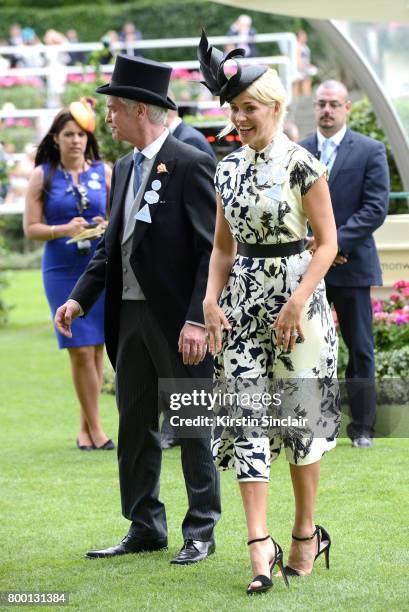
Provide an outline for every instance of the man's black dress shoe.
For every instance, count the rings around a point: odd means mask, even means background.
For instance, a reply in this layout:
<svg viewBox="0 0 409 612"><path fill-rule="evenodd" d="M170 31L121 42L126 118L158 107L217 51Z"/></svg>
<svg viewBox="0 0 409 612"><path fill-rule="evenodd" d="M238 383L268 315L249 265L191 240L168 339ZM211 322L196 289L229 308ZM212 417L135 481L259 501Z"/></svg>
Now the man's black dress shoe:
<svg viewBox="0 0 409 612"><path fill-rule="evenodd" d="M114 557L115 556L134 553L149 552L162 550L167 548L168 543L166 538L157 540L144 541L129 534L126 535L118 545L100 550L94 550L88 551L84 556L89 559Z"/></svg>
<svg viewBox="0 0 409 612"><path fill-rule="evenodd" d="M369 448L373 447L374 444L372 439L366 436L362 435L362 436L352 439L352 447L357 448Z"/></svg>
<svg viewBox="0 0 409 612"><path fill-rule="evenodd" d="M162 450L166 450L174 447L180 445L180 440L172 435L171 435L163 433L161 435L161 448Z"/></svg>
<svg viewBox="0 0 409 612"><path fill-rule="evenodd" d="M174 559L171 560L170 564L180 564L182 565L196 563L202 561L215 552L215 543L214 539L207 541L202 541L190 539L187 539L179 552Z"/></svg>

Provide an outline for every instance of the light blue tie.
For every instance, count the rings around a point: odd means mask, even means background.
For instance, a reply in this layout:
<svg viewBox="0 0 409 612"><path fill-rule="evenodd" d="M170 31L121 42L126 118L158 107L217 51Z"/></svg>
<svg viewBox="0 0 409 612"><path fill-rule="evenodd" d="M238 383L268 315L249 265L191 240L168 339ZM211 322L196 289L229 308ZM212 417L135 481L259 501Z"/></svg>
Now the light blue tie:
<svg viewBox="0 0 409 612"><path fill-rule="evenodd" d="M142 164L145 158L145 157L140 151L134 155L134 175L133 182L134 198L135 198L139 189L141 185L142 171Z"/></svg>
<svg viewBox="0 0 409 612"><path fill-rule="evenodd" d="M330 139L324 139L322 145L321 152L320 161L330 169L334 161L334 151L336 147L335 143Z"/></svg>

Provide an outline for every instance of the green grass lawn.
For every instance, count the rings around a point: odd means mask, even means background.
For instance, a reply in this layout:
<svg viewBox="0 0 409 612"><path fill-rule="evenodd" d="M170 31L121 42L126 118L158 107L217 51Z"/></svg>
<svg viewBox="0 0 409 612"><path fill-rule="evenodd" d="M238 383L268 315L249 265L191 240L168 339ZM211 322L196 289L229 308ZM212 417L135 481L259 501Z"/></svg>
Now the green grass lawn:
<svg viewBox="0 0 409 612"><path fill-rule="evenodd" d="M409 442L405 439L377 440L374 448L367 450L352 449L348 440L340 440L337 448L322 460L322 479L316 517L332 535L331 568L328 572L320 558L311 577L292 581L290 590L277 578L272 591L263 596L247 598L244 591L250 577L244 518L233 472L221 474L223 515L216 532L217 553L208 560L193 567L170 566L169 561L182 544L180 527L186 505L186 495L181 474L178 448L164 454L161 496L167 507L169 530L169 551L92 561L82 558L86 549L116 544L127 531L127 521L121 518L115 453L81 453L75 447L78 409L71 383L67 353L57 349L39 271L13 273L6 298L15 305L8 328L0 330L0 393L1 401L0 462L1 545L0 590L48 591L69 591L71 608L83 610L264 610L409 610L409 545L408 474ZM285 460L281 457L272 468L269 528L286 553L290 542L293 506L288 470ZM101 400L105 431L115 438L117 415L113 397L104 395Z"/></svg>

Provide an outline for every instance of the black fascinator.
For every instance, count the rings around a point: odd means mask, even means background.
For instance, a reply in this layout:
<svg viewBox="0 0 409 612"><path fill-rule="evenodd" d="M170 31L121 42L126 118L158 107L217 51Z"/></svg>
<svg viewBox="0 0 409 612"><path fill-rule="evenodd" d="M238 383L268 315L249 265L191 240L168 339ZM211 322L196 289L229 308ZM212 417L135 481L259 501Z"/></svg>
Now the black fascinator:
<svg viewBox="0 0 409 612"><path fill-rule="evenodd" d="M230 78L225 75L224 68L226 61L245 55L244 49L234 49L225 55L218 49L210 45L203 29L197 52L201 70L204 80L200 82L206 86L213 95L219 96L221 105L232 100L263 74L267 71L267 67L257 65L242 67L236 61L237 67L237 72Z"/></svg>

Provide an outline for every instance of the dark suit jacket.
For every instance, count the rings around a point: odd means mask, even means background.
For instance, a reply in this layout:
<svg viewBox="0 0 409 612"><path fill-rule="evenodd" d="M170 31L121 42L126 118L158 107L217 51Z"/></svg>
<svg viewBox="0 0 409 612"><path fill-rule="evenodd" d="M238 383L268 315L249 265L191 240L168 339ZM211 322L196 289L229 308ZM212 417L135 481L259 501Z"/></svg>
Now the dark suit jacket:
<svg viewBox="0 0 409 612"><path fill-rule="evenodd" d="M182 119L182 121L176 128L173 133L174 137L203 151L207 153L216 159L216 155L212 147L208 141L202 133L198 130L186 123Z"/></svg>
<svg viewBox="0 0 409 612"><path fill-rule="evenodd" d="M215 221L215 193L213 181L215 163L209 156L169 135L158 154L148 180L146 190L150 190L153 180L159 180L162 185L159 191L160 200L158 204L149 205L152 224L136 220L130 260L133 271L172 350L176 351L180 331L186 320L203 323L202 302L205 294ZM121 247L121 232L123 221L123 209L126 191L133 165L133 154L129 153L115 164L112 177L110 222L93 258L71 293L70 298L77 300L86 314L105 287L105 336L108 355L115 368L122 290ZM157 172L160 164L166 165L166 172ZM197 376L202 375L200 366L196 366Z"/></svg>
<svg viewBox="0 0 409 612"><path fill-rule="evenodd" d="M382 278L380 264L374 240L372 234L383 222L387 213L389 198L389 173L385 148L382 143L348 129L340 144L335 161L330 173L329 186L336 223L339 249L348 257L348 262L330 269L325 279L328 284L336 286L359 286L382 285ZM318 157L318 148L317 135L315 134L303 139L299 144Z"/></svg>

